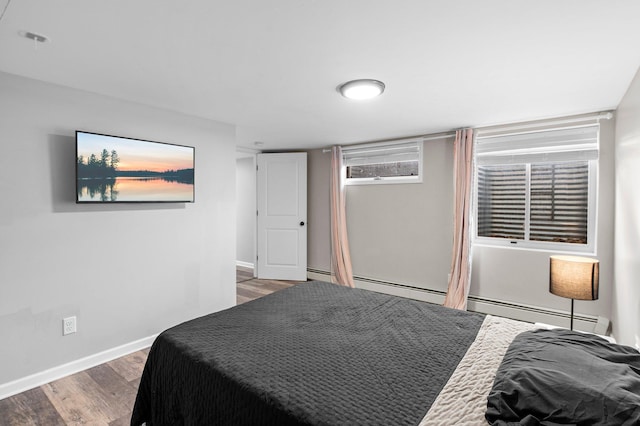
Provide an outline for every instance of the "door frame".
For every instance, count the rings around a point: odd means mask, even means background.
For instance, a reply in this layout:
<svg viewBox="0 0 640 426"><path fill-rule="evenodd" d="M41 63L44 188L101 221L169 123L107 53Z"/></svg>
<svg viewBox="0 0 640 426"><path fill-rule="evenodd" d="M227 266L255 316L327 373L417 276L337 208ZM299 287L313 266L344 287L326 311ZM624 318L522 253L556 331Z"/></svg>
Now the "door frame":
<svg viewBox="0 0 640 426"><path fill-rule="evenodd" d="M252 164L254 187L252 196L254 200L254 206L257 210L257 175L256 171L257 165L257 155L263 152L262 151L243 147L236 147L236 161L243 158L252 158ZM253 246L251 250L253 254L252 264L253 270L253 278L257 277L257 268L258 268L256 256L257 250L257 218L251 222L253 230L253 240L252 242ZM236 266L249 266L239 264L236 258ZM236 220L236 228L238 227L238 223ZM236 183L236 189L237 187L237 181ZM236 239L236 245L238 242Z"/></svg>

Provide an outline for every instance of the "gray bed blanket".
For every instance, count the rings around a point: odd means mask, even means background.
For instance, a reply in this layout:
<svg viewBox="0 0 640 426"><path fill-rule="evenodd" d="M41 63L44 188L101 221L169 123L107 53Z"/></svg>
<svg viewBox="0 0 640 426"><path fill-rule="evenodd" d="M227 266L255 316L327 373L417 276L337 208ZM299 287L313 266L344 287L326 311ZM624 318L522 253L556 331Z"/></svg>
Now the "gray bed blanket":
<svg viewBox="0 0 640 426"><path fill-rule="evenodd" d="M233 308L184 323L162 333L153 344L141 380L131 424L171 425L418 425L475 338L484 316L450 309L422 302L319 282L307 282Z"/></svg>

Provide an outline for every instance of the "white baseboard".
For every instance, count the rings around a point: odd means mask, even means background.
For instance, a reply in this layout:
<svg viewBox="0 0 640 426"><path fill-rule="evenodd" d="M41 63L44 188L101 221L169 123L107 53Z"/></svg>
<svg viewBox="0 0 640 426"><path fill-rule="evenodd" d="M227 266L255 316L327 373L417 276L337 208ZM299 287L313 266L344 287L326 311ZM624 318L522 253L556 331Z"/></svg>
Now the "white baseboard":
<svg viewBox="0 0 640 426"><path fill-rule="evenodd" d="M20 393L25 391L96 366L151 346L157 335L157 334L110 349L55 367L21 378L11 382L0 384L0 400Z"/></svg>
<svg viewBox="0 0 640 426"><path fill-rule="evenodd" d="M386 284L379 282L373 282L369 280L365 280L354 278L354 282L357 288L360 288L373 291L422 301L430 303L442 305L444 302L445 295L438 292L408 287L403 287L395 283Z"/></svg>
<svg viewBox="0 0 640 426"><path fill-rule="evenodd" d="M406 287L401 284L385 282L377 280L372 280L359 277L354 277L354 281L355 287L387 294L438 304L444 303L444 295L437 292L433 292L428 290L418 289ZM307 273L308 279L330 282L330 272L308 268Z"/></svg>
<svg viewBox="0 0 640 426"><path fill-rule="evenodd" d="M251 263L238 260L236 260L236 266L238 266L253 269L255 264Z"/></svg>
<svg viewBox="0 0 640 426"><path fill-rule="evenodd" d="M307 278L310 280L314 280L330 282L330 273L326 271L319 270L308 268L307 271Z"/></svg>
<svg viewBox="0 0 640 426"><path fill-rule="evenodd" d="M570 322L570 312L559 310L511 302L505 302L498 300L478 297L469 295L468 308L471 311L494 315L533 323L542 323L559 327L569 328ZM598 321L598 317L584 314L574 314L574 329L580 331L593 332Z"/></svg>
<svg viewBox="0 0 640 426"><path fill-rule="evenodd" d="M468 301L468 307L470 311L494 315L534 323L543 323L568 328L570 320L570 312L513 302L505 301L470 295ZM445 291L427 289L399 283L354 276L355 287L373 291L427 302L441 305L444 301ZM592 332L598 321L598 317L584 314L574 314L574 329L583 331ZM330 272L314 269L308 269L308 277L315 280L330 281Z"/></svg>

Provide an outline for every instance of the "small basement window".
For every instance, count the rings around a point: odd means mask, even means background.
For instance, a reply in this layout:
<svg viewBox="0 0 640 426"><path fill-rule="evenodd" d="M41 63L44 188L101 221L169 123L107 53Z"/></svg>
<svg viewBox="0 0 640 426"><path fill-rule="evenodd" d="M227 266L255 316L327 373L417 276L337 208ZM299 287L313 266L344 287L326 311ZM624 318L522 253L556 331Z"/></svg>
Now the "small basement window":
<svg viewBox="0 0 640 426"><path fill-rule="evenodd" d="M423 161L422 150L423 141L419 140L410 140L369 144L343 148L343 160L346 171L346 184L377 184L400 183L417 183L422 182L422 165Z"/></svg>

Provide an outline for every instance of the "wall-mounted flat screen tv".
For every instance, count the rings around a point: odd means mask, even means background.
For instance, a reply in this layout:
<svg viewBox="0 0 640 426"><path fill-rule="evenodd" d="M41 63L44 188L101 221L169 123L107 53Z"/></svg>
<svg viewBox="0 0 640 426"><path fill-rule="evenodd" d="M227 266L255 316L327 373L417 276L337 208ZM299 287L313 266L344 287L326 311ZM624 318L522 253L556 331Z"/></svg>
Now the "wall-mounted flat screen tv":
<svg viewBox="0 0 640 426"><path fill-rule="evenodd" d="M194 178L195 148L191 147L87 132L76 131L76 203L129 203L194 202L195 187Z"/></svg>

